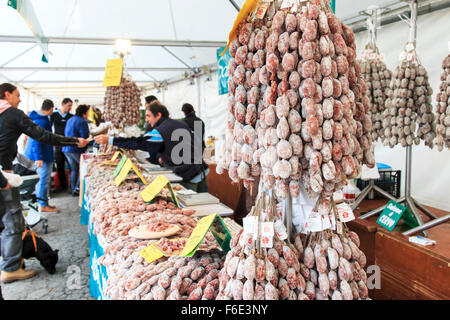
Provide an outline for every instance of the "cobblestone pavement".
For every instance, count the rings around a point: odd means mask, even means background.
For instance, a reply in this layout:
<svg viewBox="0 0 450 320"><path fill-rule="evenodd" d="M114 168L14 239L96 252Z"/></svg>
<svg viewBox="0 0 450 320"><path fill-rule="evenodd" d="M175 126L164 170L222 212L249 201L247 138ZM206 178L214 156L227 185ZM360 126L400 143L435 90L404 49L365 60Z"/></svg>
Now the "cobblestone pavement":
<svg viewBox="0 0 450 320"><path fill-rule="evenodd" d="M89 263L89 243L87 226L80 225L80 209L78 206L78 198L73 197L67 193L56 195L49 203L59 208L61 212L58 214L47 214L48 224L48 233L44 234L41 223L34 227L34 231L44 239L54 250L59 248L59 260L56 266L56 273L52 275L47 273L40 264L38 260L34 258L25 261L26 269L33 269L37 272L36 276L30 279L15 282L7 284L1 284L3 296L5 300L91 300L95 299L89 294L89 276L90 272Z"/></svg>

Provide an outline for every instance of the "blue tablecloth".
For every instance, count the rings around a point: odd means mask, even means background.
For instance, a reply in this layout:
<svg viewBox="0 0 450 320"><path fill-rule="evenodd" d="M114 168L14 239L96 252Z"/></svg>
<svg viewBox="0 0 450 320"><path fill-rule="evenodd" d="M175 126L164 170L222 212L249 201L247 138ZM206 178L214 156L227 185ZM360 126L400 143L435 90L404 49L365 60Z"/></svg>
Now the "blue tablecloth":
<svg viewBox="0 0 450 320"><path fill-rule="evenodd" d="M108 278L106 267L99 264L98 259L105 254L100 240L94 233L94 226L90 215L91 211L91 205L90 207L89 197L86 192L86 184L84 184L83 197L81 212L80 223L88 226L90 257L90 273L89 286L91 295L98 300L105 300L109 299L105 296L106 282Z"/></svg>
<svg viewBox="0 0 450 320"><path fill-rule="evenodd" d="M97 237L93 232L93 224L90 218L88 227L89 235L90 257L90 277L89 282L90 294L98 300L107 300L105 293L107 279L108 279L106 267L98 263L98 259L104 254L103 248L99 241Z"/></svg>

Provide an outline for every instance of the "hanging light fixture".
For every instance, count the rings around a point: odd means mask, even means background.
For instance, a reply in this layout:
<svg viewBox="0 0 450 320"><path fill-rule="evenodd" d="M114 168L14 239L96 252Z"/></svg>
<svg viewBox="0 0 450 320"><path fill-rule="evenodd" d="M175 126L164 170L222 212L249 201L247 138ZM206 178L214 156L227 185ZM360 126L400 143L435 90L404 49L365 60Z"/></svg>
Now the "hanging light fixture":
<svg viewBox="0 0 450 320"><path fill-rule="evenodd" d="M115 46L114 51L115 53L121 55L119 56L124 56L131 53L131 41L127 39L116 39L115 42Z"/></svg>

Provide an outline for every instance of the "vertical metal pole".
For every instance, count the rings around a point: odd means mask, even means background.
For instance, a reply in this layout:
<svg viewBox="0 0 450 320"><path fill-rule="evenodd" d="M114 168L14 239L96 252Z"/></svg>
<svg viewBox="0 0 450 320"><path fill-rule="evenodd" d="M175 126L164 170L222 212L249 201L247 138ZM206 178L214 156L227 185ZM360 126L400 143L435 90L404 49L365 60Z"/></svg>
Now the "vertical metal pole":
<svg viewBox="0 0 450 320"><path fill-rule="evenodd" d="M291 242L292 236L292 198L290 194L289 192L286 201L287 201L286 216L285 222L286 224L286 228L288 236L289 242Z"/></svg>
<svg viewBox="0 0 450 320"><path fill-rule="evenodd" d="M405 197L407 197L411 196L411 177L412 157L412 146L407 146L406 149L406 157L405 176Z"/></svg>
<svg viewBox="0 0 450 320"><path fill-rule="evenodd" d="M201 76L199 76L196 78L197 82L197 99L198 113L198 117L202 118L201 117L201 100L202 102L201 95L201 87L200 80Z"/></svg>

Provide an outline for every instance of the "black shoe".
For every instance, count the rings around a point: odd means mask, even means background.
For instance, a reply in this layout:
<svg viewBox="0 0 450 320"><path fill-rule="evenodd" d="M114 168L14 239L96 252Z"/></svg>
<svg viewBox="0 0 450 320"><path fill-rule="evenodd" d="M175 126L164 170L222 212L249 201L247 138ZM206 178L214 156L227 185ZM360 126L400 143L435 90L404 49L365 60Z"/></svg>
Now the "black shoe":
<svg viewBox="0 0 450 320"><path fill-rule="evenodd" d="M72 191L72 196L77 197L79 196L79 191L74 191L73 193Z"/></svg>

